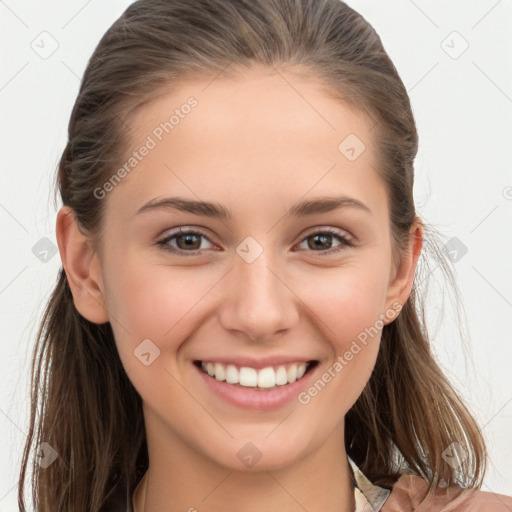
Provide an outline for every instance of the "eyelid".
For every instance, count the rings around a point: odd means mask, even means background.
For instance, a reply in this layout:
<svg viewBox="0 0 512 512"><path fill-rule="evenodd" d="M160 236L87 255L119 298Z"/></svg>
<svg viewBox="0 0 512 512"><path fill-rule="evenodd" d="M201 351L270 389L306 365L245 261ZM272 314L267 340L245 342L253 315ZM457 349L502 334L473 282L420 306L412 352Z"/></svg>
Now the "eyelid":
<svg viewBox="0 0 512 512"><path fill-rule="evenodd" d="M294 247L301 244L310 236L317 234L329 234L339 239L342 247L327 249L322 251L306 250L306 252L316 253L320 255L327 255L334 254L344 249L354 245L354 237L348 232L340 228L335 228L331 226L314 226L307 231L302 235L300 240ZM210 235L200 228L193 226L185 227L181 226L166 233L166 235L157 241L156 244L162 246L163 249L174 254L188 256L193 256L202 254L204 250L189 251L173 248L167 245L169 241L179 235L194 234L201 235L211 243L215 243L210 239Z"/></svg>
<svg viewBox="0 0 512 512"><path fill-rule="evenodd" d="M355 237L351 233L344 229L326 225L315 226L307 230L303 237L301 241L305 238L314 234L319 233L325 233L325 232L341 237L345 238L351 241L355 241Z"/></svg>
<svg viewBox="0 0 512 512"><path fill-rule="evenodd" d="M210 234L201 228L194 226L180 226L169 230L168 229L159 241L165 240L173 236L180 234L200 234L204 236L209 239Z"/></svg>

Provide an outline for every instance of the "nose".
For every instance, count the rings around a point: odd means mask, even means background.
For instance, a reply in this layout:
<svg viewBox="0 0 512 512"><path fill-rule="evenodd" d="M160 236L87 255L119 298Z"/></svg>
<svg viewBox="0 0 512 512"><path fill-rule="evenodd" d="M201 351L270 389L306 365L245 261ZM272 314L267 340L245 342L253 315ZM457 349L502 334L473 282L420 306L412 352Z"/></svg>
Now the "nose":
<svg viewBox="0 0 512 512"><path fill-rule="evenodd" d="M266 250L257 259L249 263L236 254L234 261L234 267L227 276L229 280L224 289L226 293L222 298L219 316L220 323L226 330L242 332L253 341L265 342L270 340L292 328L299 320L298 299L293 290L293 285L287 282L284 270L268 255Z"/></svg>

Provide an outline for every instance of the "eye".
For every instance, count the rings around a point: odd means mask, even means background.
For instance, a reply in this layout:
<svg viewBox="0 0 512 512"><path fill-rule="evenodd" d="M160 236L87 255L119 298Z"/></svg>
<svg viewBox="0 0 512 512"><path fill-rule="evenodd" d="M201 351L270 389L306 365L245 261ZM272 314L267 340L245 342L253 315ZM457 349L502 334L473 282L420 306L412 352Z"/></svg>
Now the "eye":
<svg viewBox="0 0 512 512"><path fill-rule="evenodd" d="M205 249L209 249L201 246L201 239L205 239L211 244L207 235L197 230L185 230L180 228L156 243L164 249L164 250L186 256L190 256L199 255ZM330 228L324 228L324 229L313 232L303 239L300 245L306 243L309 249L320 254L330 254L335 253L353 245L352 241L346 236L337 230ZM331 247L333 238L340 242L333 250Z"/></svg>
<svg viewBox="0 0 512 512"><path fill-rule="evenodd" d="M300 244L306 243L308 247L306 248L315 248L324 249L319 251L315 250L312 252L317 252L320 254L330 254L338 252L348 247L352 247L353 245L352 241L346 236L337 230L330 228L326 228L321 230L310 233ZM337 239L341 243L333 249L325 246L332 246L332 242L333 238Z"/></svg>
<svg viewBox="0 0 512 512"><path fill-rule="evenodd" d="M158 245L163 247L163 249L174 253L180 253L186 256L196 255L201 253L204 248L201 248L201 237L209 241L206 235L200 231L186 230L179 228L179 230L172 233L161 241L157 242ZM176 242L177 247L172 245L171 242Z"/></svg>

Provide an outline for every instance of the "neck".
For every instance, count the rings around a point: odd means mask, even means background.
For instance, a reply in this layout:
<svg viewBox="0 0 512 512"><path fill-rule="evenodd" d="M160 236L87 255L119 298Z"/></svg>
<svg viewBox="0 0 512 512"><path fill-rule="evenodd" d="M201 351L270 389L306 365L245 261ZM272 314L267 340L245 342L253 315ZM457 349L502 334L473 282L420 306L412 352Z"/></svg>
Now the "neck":
<svg viewBox="0 0 512 512"><path fill-rule="evenodd" d="M344 446L343 428L335 429L320 448L289 465L279 469L240 471L222 466L183 443L169 443L173 450L166 450L165 436L169 437L169 430L155 422L151 422L152 428L147 429L149 468L134 497L135 512L197 512L228 512L232 511L257 512L264 510L277 510L285 512L350 512L355 510L354 492L351 473Z"/></svg>

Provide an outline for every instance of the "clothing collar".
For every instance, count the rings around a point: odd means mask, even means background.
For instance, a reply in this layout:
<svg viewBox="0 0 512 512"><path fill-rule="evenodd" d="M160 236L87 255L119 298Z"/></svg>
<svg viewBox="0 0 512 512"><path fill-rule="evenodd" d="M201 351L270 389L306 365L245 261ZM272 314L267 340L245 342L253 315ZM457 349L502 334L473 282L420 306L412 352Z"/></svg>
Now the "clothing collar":
<svg viewBox="0 0 512 512"><path fill-rule="evenodd" d="M385 502L390 495L391 491L373 484L362 472L352 459L348 457L354 478L354 482L355 486L354 490L354 494L356 506L355 512L376 512L380 511Z"/></svg>

